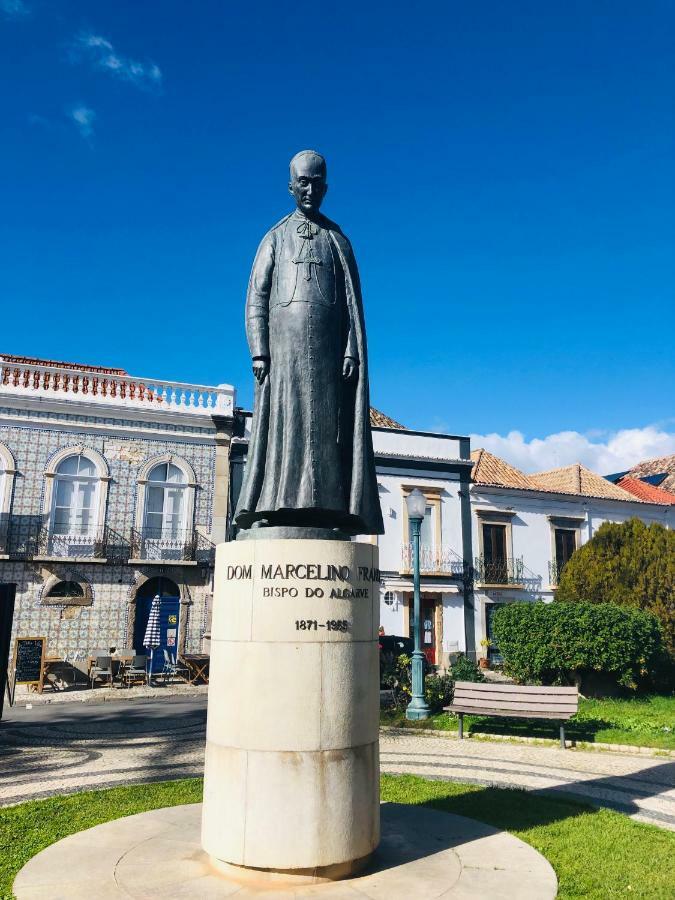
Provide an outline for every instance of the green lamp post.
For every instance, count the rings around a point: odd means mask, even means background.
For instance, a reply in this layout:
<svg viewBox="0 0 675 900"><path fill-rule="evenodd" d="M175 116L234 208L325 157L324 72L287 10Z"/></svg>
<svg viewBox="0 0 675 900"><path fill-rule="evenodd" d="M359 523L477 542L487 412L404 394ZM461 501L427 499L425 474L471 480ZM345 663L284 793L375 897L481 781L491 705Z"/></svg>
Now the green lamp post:
<svg viewBox="0 0 675 900"><path fill-rule="evenodd" d="M428 719L430 711L424 696L424 672L425 658L421 648L420 631L421 620L420 601L420 540L421 526L424 519L426 508L426 499L420 490L416 488L406 497L406 503L413 547L414 635L414 650L412 660L412 695L411 700L406 710L406 718L410 720Z"/></svg>

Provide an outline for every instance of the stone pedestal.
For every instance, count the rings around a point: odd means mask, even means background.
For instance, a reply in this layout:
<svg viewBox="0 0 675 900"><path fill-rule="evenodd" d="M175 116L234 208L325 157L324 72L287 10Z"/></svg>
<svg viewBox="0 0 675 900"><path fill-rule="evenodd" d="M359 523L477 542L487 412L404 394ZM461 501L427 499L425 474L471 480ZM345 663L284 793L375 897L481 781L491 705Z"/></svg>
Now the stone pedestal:
<svg viewBox="0 0 675 900"><path fill-rule="evenodd" d="M337 878L353 873L368 858L379 842L379 654L378 650L379 598L378 549L372 545L345 541L286 539L258 539L219 544L216 561L202 830L202 846L217 867L227 864Z"/></svg>

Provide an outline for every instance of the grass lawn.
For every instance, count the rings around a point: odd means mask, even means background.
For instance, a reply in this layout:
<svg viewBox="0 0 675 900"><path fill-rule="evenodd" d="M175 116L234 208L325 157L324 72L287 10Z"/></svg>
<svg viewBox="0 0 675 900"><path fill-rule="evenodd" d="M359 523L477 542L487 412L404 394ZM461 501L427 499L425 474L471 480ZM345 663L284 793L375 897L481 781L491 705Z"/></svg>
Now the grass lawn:
<svg viewBox="0 0 675 900"><path fill-rule="evenodd" d="M675 881L675 834L634 821L623 815L609 810L596 810L570 800L536 796L523 791L471 786L456 783L428 781L415 776L384 776L382 780L382 799L400 803L422 804L437 809L470 817L509 831L539 850L553 865L559 881L559 898L651 898L672 898Z"/></svg>
<svg viewBox="0 0 675 900"><path fill-rule="evenodd" d="M539 850L554 866L560 883L559 898L671 898L675 881L675 834L633 821L617 812L593 809L566 799L541 797L525 792L425 780L412 776L386 776L382 777L382 799L394 802L423 805L474 818L511 832ZM11 887L17 872L37 852L66 835L112 819L150 809L201 801L202 780L192 779L89 792L31 802L0 810L0 898L12 898Z"/></svg>
<svg viewBox="0 0 675 900"><path fill-rule="evenodd" d="M579 713L566 724L566 735L568 739L591 743L595 742L645 746L660 749L675 749L675 696L653 695L634 699L601 700L580 699ZM531 720L511 720L474 716L465 716L465 733L497 734L538 737L557 739L558 729L556 723ZM382 724L410 727L430 727L446 730L457 730L457 718L441 713L421 722L407 722L403 710L383 710L381 720Z"/></svg>

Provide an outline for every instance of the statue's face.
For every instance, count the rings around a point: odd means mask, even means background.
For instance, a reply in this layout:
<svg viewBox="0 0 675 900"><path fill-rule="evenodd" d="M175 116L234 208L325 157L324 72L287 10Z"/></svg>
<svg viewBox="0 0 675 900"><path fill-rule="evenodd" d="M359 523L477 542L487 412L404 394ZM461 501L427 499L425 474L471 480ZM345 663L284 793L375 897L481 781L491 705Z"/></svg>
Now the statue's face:
<svg viewBox="0 0 675 900"><path fill-rule="evenodd" d="M326 176L324 164L316 157L308 156L301 158L294 162L291 172L291 180L289 184L289 190L295 198L298 209L307 213L318 211L320 207L327 190Z"/></svg>

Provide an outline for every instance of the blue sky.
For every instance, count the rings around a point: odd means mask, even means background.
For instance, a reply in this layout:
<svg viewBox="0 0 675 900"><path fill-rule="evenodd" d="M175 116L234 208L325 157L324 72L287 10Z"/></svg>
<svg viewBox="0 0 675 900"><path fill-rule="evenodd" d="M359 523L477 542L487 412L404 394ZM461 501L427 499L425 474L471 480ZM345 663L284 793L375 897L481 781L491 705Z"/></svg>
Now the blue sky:
<svg viewBox="0 0 675 900"><path fill-rule="evenodd" d="M301 4L114 0L0 0L0 78L3 88L0 152L4 177L0 240L0 293L4 315L0 351L126 367L134 373L204 383L232 382L247 405L253 393L242 317L251 258L264 231L288 210L287 161L298 148L316 147L328 157L330 190L323 208L352 238L363 280L371 360L372 403L411 427L479 434L521 432L527 440L569 430L590 437L649 426L672 436L675 379L673 362L675 70L672 54L675 8L671 2L475 2Z"/></svg>

